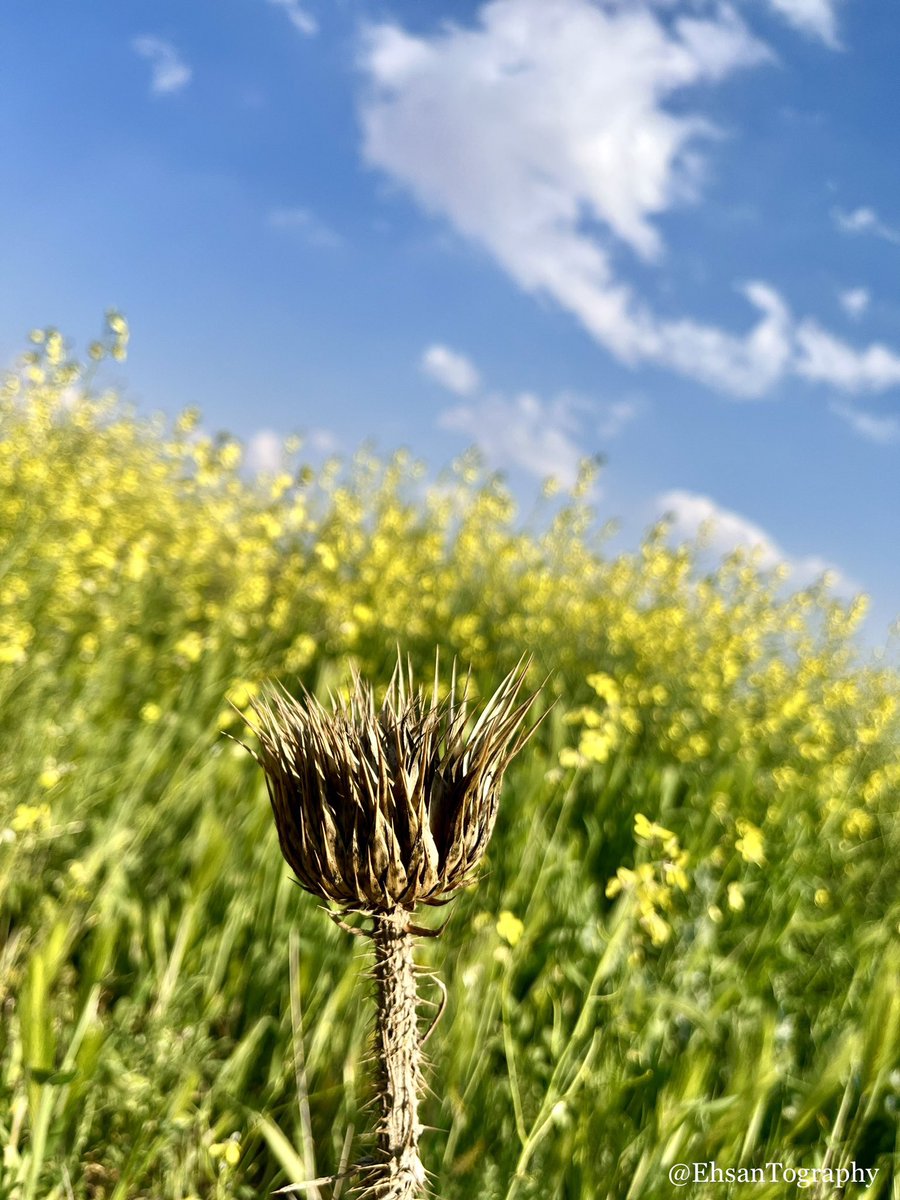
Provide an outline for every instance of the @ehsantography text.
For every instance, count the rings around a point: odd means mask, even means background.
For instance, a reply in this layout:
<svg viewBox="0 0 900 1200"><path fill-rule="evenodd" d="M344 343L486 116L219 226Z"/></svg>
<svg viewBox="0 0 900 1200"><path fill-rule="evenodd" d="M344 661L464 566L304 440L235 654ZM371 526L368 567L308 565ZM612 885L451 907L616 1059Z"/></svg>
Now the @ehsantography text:
<svg viewBox="0 0 900 1200"><path fill-rule="evenodd" d="M723 1167L714 1161L687 1163L676 1163L668 1171L669 1182L675 1186L732 1183L787 1183L799 1188L809 1188L821 1183L842 1187L852 1183L870 1187L879 1173L879 1168L860 1167L855 1163L838 1167L796 1167L777 1162L768 1162L758 1167Z"/></svg>

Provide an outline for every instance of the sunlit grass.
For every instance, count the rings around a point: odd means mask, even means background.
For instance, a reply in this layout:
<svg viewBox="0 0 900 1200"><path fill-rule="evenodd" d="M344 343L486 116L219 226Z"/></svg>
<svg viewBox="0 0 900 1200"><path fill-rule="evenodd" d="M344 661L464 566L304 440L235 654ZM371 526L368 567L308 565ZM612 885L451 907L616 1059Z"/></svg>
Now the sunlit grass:
<svg viewBox="0 0 900 1200"><path fill-rule="evenodd" d="M295 1180L330 1174L364 1154L370 1017L356 944L322 917L281 866L268 802L252 762L219 731L239 732L236 714L269 674L323 691L347 680L348 660L385 681L399 640L426 673L435 649L477 664L475 687L488 688L527 651L557 704L508 780L484 880L456 901L442 939L424 941L420 955L447 979L450 1005L427 1046L435 1065L424 1154L443 1200L670 1196L666 1173L673 1162L878 1165L877 1196L891 1196L900 1078L897 679L884 667L859 663L851 634L863 606L838 604L821 588L793 594L738 555L708 576L656 529L636 555L606 558L584 495L549 501L523 530L510 495L469 456L432 487L406 455L311 470L299 448L276 477L249 481L235 441L202 437L189 413L175 427L141 422L99 396L51 332L37 335L28 379L6 392L0 413L0 1087L1 1196L16 1200L257 1197ZM781 1184L754 1186L754 1197L783 1196ZM111 327L105 350L123 349L123 333Z"/></svg>

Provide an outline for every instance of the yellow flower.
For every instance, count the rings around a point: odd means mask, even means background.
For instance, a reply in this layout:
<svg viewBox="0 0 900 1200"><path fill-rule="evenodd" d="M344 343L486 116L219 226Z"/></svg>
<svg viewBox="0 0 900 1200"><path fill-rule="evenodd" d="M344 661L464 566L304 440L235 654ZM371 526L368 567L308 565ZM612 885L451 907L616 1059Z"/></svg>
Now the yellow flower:
<svg viewBox="0 0 900 1200"><path fill-rule="evenodd" d="M197 631L189 631L177 641L174 648L176 652L185 658L191 663L197 662L203 653L204 646L203 639Z"/></svg>
<svg viewBox="0 0 900 1200"><path fill-rule="evenodd" d="M332 571L337 567L338 560L331 547L326 542L319 542L315 547L315 552L325 570Z"/></svg>
<svg viewBox="0 0 900 1200"><path fill-rule="evenodd" d="M91 661L96 657L99 647L99 639L96 633L90 632L83 635L79 643L79 654L82 659L87 662Z"/></svg>
<svg viewBox="0 0 900 1200"><path fill-rule="evenodd" d="M300 634L294 641L285 656L285 668L289 671L300 671L310 663L315 655L316 643L314 639L306 634Z"/></svg>
<svg viewBox="0 0 900 1200"><path fill-rule="evenodd" d="M583 759L601 763L607 762L611 752L616 746L617 742L615 732L607 727L602 731L589 729L580 738L578 750Z"/></svg>
<svg viewBox="0 0 900 1200"><path fill-rule="evenodd" d="M765 863L764 842L761 830L744 818L737 821L737 828L740 836L735 843L735 848L746 862L761 865Z"/></svg>
<svg viewBox="0 0 900 1200"><path fill-rule="evenodd" d="M234 683L226 694L226 699L238 709L243 710L248 707L252 699L259 694L259 685L253 681L241 680Z"/></svg>
<svg viewBox="0 0 900 1200"><path fill-rule="evenodd" d="M177 418L175 424L175 431L180 434L190 433L198 426L200 419L200 411L196 408L192 407L184 410Z"/></svg>
<svg viewBox="0 0 900 1200"><path fill-rule="evenodd" d="M162 710L160 706L153 702L148 702L143 705L140 711L140 716L143 721L150 724L158 722L162 715Z"/></svg>
<svg viewBox="0 0 900 1200"><path fill-rule="evenodd" d="M876 822L872 815L863 809L855 808L848 816L843 824L843 832L845 836L864 840L872 835L876 827Z"/></svg>
<svg viewBox="0 0 900 1200"><path fill-rule="evenodd" d="M21 804L16 807L10 826L15 833L23 833L48 828L51 821L51 810L48 804L34 805Z"/></svg>
<svg viewBox="0 0 900 1200"><path fill-rule="evenodd" d="M505 940L511 946L515 946L520 940L524 931L524 923L508 910L502 910L496 925L496 930L499 936Z"/></svg>
<svg viewBox="0 0 900 1200"><path fill-rule="evenodd" d="M612 677L604 673L595 673L587 677L587 683L596 693L600 699L604 700L611 707L620 703L621 695L618 685Z"/></svg>
<svg viewBox="0 0 900 1200"><path fill-rule="evenodd" d="M743 911L745 907L745 901L740 883L733 882L728 885L727 892L727 901L729 909L735 912Z"/></svg>
<svg viewBox="0 0 900 1200"><path fill-rule="evenodd" d="M233 469L239 465L241 461L242 455L241 447L235 442L228 442L223 446L219 452L219 460L222 466L229 470Z"/></svg>
<svg viewBox="0 0 900 1200"><path fill-rule="evenodd" d="M663 875L666 883L677 887L682 891L686 891L689 886L689 880L685 868L689 859L687 852L679 851L674 861L665 861L662 865ZM676 839L673 849L678 850L678 844Z"/></svg>
<svg viewBox="0 0 900 1200"><path fill-rule="evenodd" d="M671 842L676 839L674 833L651 821L642 813L637 813L634 822L634 832L636 837L649 840L659 840L663 842Z"/></svg>
<svg viewBox="0 0 900 1200"><path fill-rule="evenodd" d="M45 790L50 790L56 786L63 777L64 771L52 760L48 760L38 778L38 782L40 787Z"/></svg>
<svg viewBox="0 0 900 1200"><path fill-rule="evenodd" d="M240 1143L238 1135L234 1134L227 1140L222 1142L215 1142L210 1145L209 1152L211 1158L223 1160L228 1167L235 1167L240 1159Z"/></svg>
<svg viewBox="0 0 900 1200"><path fill-rule="evenodd" d="M662 946L670 939L672 931L670 927L655 910L650 910L642 916L641 921L650 937L651 943L656 947Z"/></svg>
<svg viewBox="0 0 900 1200"><path fill-rule="evenodd" d="M631 886L635 882L636 877L634 872L627 868L618 868L615 877L609 880L606 886L605 893L608 898L613 898L620 894L624 888Z"/></svg>

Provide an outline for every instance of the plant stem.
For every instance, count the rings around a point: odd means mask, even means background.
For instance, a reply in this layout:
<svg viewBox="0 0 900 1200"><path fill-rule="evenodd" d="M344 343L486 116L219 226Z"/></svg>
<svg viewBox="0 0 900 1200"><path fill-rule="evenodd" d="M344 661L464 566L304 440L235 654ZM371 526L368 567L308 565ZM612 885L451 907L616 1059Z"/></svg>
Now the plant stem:
<svg viewBox="0 0 900 1200"><path fill-rule="evenodd" d="M418 1200L426 1185L425 1171L419 1156L418 1143L421 1128L418 1117L418 1100L422 1083L421 1054L417 1017L417 991L413 952L414 935L406 929L410 914L400 908L375 918L374 938L377 1009L376 1049L378 1090L381 1115L378 1130L379 1162L368 1194L381 1200Z"/></svg>

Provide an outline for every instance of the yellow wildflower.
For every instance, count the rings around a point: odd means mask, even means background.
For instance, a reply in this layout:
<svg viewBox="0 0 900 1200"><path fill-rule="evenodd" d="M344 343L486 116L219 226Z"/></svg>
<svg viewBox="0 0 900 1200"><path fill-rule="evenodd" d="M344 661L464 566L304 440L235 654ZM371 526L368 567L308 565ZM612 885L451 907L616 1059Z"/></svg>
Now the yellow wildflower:
<svg viewBox="0 0 900 1200"><path fill-rule="evenodd" d="M499 936L505 940L511 946L515 946L520 940L524 931L524 923L509 910L502 910L496 925L496 930Z"/></svg>
<svg viewBox="0 0 900 1200"><path fill-rule="evenodd" d="M728 906L731 911L738 912L743 911L745 907L745 901L741 885L737 882L731 882L727 888L727 900Z"/></svg>
<svg viewBox="0 0 900 1200"><path fill-rule="evenodd" d="M850 812L843 824L843 832L845 836L864 840L872 835L876 827L876 822L872 815L864 809L856 808Z"/></svg>
<svg viewBox="0 0 900 1200"><path fill-rule="evenodd" d="M621 693L615 680L610 676L604 673L595 673L587 676L587 683L596 693L600 699L604 700L611 707L619 704L621 699Z"/></svg>
<svg viewBox="0 0 900 1200"><path fill-rule="evenodd" d="M15 833L25 833L48 828L51 821L51 811L48 804L35 805L21 804L16 807L10 826Z"/></svg>
<svg viewBox="0 0 900 1200"><path fill-rule="evenodd" d="M174 648L176 653L184 657L190 663L197 662L203 653L204 646L203 639L197 631L189 631L177 641Z"/></svg>
<svg viewBox="0 0 900 1200"><path fill-rule="evenodd" d="M738 819L737 828L740 836L735 843L735 848L746 862L761 865L765 863L764 842L762 831L750 822L744 819Z"/></svg>

